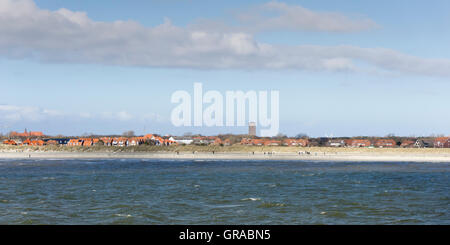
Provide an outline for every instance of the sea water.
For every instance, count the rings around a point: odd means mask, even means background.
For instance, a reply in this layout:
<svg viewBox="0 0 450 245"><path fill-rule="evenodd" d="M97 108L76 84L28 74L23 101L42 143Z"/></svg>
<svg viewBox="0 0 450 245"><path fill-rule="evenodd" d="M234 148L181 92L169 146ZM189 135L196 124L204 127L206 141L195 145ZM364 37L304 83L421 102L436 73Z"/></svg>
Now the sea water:
<svg viewBox="0 0 450 245"><path fill-rule="evenodd" d="M446 224L450 224L450 163L341 162L232 160L152 160L128 159L56 160L35 159L17 160L0 159L0 224Z"/></svg>

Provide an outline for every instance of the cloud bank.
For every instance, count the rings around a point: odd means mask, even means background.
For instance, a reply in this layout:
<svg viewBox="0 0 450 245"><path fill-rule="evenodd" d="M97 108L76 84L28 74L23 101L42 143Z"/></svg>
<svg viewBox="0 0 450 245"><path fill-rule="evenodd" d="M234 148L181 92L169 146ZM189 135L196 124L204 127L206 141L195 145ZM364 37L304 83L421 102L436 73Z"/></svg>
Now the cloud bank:
<svg viewBox="0 0 450 245"><path fill-rule="evenodd" d="M38 8L32 0L0 0L0 56L12 59L32 59L42 62L85 63L126 66L203 69L290 69L312 71L357 71L376 70L417 75L450 76L450 60L422 58L383 48L364 48L353 46L319 46L309 45L283 46L259 42L253 38L252 32L231 30L226 31L201 29L190 26L185 28L175 26L167 18L162 24L152 27L147 27L133 21L100 22L92 20L83 12L76 12L65 9L53 11ZM369 20L356 21L337 13L318 13L299 6L291 6L277 2L271 2L258 7L260 12L246 18L241 16L242 23L262 23L253 27L257 30L270 29L307 30L344 32L364 30L374 28L376 24ZM261 11L275 11L278 15L265 17Z"/></svg>
<svg viewBox="0 0 450 245"><path fill-rule="evenodd" d="M248 11L244 12L238 14L238 20L245 26L250 26L258 31L286 30L293 31L316 31L339 32L354 32L378 28L378 25L373 21L367 18L350 18L340 13L324 12L317 12L310 10L298 5L290 5L276 1L272 1L252 8Z"/></svg>
<svg viewBox="0 0 450 245"><path fill-rule="evenodd" d="M56 120L65 120L70 122L72 120L102 120L110 122L118 121L121 122L136 122L140 123L153 122L164 122L166 119L160 115L155 113L145 113L133 114L126 111L95 113L97 114L83 112L81 113L69 113L32 106L4 105L0 105L0 125L3 124L7 125L19 122L42 122Z"/></svg>
<svg viewBox="0 0 450 245"><path fill-rule="evenodd" d="M10 122L25 121L34 122L44 120L48 118L61 116L63 114L56 111L29 106L4 105L0 105L0 118L2 119L0 122Z"/></svg>

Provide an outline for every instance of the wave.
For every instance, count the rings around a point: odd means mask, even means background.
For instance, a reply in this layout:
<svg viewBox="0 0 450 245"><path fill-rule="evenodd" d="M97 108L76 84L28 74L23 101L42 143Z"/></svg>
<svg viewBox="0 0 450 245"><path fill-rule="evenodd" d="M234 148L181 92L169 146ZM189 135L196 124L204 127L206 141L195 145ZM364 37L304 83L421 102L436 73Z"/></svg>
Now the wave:
<svg viewBox="0 0 450 245"><path fill-rule="evenodd" d="M269 203L263 203L257 206L260 208L266 208L281 207L286 207L287 205L283 203L273 203L267 202Z"/></svg>
<svg viewBox="0 0 450 245"><path fill-rule="evenodd" d="M252 197L248 198L240 199L243 201L258 201L262 199L260 198L253 198Z"/></svg>
<svg viewBox="0 0 450 245"><path fill-rule="evenodd" d="M227 205L207 205L208 207L213 208L229 208L242 207L243 205L234 204L231 204Z"/></svg>
<svg viewBox="0 0 450 245"><path fill-rule="evenodd" d="M128 214L114 214L115 216L122 217L128 217L126 218L131 217L133 216L129 214Z"/></svg>

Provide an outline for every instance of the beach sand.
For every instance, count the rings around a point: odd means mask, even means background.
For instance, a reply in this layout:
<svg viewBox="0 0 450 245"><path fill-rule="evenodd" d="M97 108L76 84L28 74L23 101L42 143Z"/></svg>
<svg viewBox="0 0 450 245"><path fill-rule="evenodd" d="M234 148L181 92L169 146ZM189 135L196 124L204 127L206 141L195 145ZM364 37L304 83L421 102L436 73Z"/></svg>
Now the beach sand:
<svg viewBox="0 0 450 245"><path fill-rule="evenodd" d="M126 159L219 159L223 160L227 159L232 160L300 160L327 161L358 161L381 162L450 162L450 154L446 153L418 153L384 152L331 152L312 152L309 154L301 154L290 152L274 152L270 154L265 154L262 152L215 152L214 154L211 152L178 152L180 153L172 152L66 152L62 151L54 152L41 152L36 151L32 152L0 152L0 158L9 159L21 159L25 158L38 159Z"/></svg>

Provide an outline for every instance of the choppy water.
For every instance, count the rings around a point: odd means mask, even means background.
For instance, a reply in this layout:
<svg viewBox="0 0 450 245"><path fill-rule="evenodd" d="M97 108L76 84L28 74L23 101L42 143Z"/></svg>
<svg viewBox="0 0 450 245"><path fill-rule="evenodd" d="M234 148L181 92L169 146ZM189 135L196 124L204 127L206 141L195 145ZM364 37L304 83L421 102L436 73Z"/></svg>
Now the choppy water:
<svg viewBox="0 0 450 245"><path fill-rule="evenodd" d="M450 224L449 206L450 202L450 163L351 163L292 161L235 161L153 160L0 160L0 224L446 224Z"/></svg>

